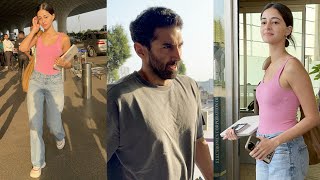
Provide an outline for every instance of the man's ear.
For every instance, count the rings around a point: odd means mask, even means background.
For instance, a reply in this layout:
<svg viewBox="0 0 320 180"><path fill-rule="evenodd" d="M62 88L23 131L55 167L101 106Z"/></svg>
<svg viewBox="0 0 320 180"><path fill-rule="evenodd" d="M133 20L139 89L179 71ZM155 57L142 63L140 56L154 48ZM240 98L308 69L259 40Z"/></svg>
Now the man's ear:
<svg viewBox="0 0 320 180"><path fill-rule="evenodd" d="M137 42L134 43L134 48L137 54L141 59L144 59L148 56L147 55L146 47L145 47L141 44Z"/></svg>

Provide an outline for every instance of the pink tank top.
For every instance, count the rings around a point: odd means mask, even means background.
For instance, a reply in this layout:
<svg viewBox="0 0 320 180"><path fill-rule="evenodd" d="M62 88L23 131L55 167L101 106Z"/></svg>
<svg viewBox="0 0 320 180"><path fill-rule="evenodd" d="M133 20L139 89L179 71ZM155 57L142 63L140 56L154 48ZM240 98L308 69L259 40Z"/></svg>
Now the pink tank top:
<svg viewBox="0 0 320 180"><path fill-rule="evenodd" d="M36 48L36 59L35 70L43 74L50 75L58 74L60 71L54 69L53 66L56 58L62 55L63 54L62 47L61 33L59 33L58 37L55 43L48 46L43 44L42 40L42 36L39 37L37 41Z"/></svg>
<svg viewBox="0 0 320 180"><path fill-rule="evenodd" d="M259 117L260 119L258 128L258 132L262 134L273 134L278 132L282 132L292 127L297 123L296 116L297 110L300 104L300 103L293 90L285 89L280 87L280 83L279 79L282 72L288 60L287 60L270 81L266 82L261 82L258 86L256 91L256 95L259 106Z"/></svg>

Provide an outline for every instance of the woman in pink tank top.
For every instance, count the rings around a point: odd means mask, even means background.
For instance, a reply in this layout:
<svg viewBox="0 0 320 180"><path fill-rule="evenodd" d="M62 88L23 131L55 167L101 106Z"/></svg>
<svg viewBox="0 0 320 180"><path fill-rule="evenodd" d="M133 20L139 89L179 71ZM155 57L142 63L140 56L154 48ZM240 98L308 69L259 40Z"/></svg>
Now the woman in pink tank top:
<svg viewBox="0 0 320 180"><path fill-rule="evenodd" d="M71 62L66 62L59 57L70 48L70 42L69 38L66 34L58 32L54 29L52 23L55 19L55 15L53 7L46 3L41 3L37 9L37 15L32 20L33 27L30 33L23 41L20 46L20 51L24 52L29 51L31 47L36 46L36 61L34 69L29 82L29 86L27 94L27 103L29 120L30 132L31 159L33 167L30 173L31 178L38 178L41 174L41 169L46 166L45 157L45 148L42 136L43 132L43 114L44 104L46 107L46 121L51 133L54 135L56 142L57 149L62 149L65 144L65 132L62 125L61 114L64 104L64 86L62 76L60 71L53 68L53 65L56 64L67 69L71 67ZM45 31L39 35L36 35L40 29L40 25Z"/></svg>
<svg viewBox="0 0 320 180"><path fill-rule="evenodd" d="M293 27L293 16L291 10L285 5L278 3L269 3L264 8L261 14L261 26L260 30L263 41L269 44L269 51L271 62L265 72L263 79L257 88L257 99L259 106L259 118L260 118L257 136L261 141L249 154L256 159L256 180L294 180L303 180L306 176L308 168L309 160L308 152L302 136L307 131L320 124L319 113L317 109L315 97L310 78L300 61L295 58L288 53L285 48L289 46L289 40L295 45L291 35ZM297 123L296 114L300 103L304 111L305 117L301 122ZM224 139L234 140L239 139L231 128L227 133ZM273 158L269 164L261 161L274 151Z"/></svg>

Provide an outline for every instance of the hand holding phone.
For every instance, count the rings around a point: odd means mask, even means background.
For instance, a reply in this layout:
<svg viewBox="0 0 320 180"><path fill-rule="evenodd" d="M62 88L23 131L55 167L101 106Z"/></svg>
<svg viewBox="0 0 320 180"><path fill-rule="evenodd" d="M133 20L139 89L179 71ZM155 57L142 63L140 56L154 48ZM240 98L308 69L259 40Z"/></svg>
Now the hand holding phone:
<svg viewBox="0 0 320 180"><path fill-rule="evenodd" d="M260 140L254 136L251 135L251 137L250 135L245 145L245 149L249 152L250 152L255 149L255 147L259 144ZM267 157L263 159L264 162L268 164L270 163L273 157L274 153L274 151L272 152L266 156Z"/></svg>

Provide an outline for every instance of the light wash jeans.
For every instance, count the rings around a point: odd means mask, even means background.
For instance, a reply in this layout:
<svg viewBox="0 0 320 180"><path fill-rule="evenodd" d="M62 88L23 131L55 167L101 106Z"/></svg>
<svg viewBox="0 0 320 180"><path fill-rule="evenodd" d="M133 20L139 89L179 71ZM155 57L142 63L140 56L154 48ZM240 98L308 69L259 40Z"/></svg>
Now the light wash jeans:
<svg viewBox="0 0 320 180"><path fill-rule="evenodd" d="M270 164L264 162L259 160L256 161L256 180L303 180L307 175L309 164L309 157L307 147L302 136L300 136L292 140L282 144L276 148L275 153ZM257 136L262 136L271 139L282 133L264 135L257 133Z"/></svg>
<svg viewBox="0 0 320 180"><path fill-rule="evenodd" d="M27 104L29 120L30 132L31 159L31 160L34 167L41 167L45 162L45 147L42 136L43 134L43 122L44 104L46 107L46 114L47 116L46 121L51 133L55 136L56 141L61 140L65 137L65 133L62 125L61 114L64 104L64 86L61 73L54 75L47 75L40 73L34 70L29 81L29 86L27 96Z"/></svg>

